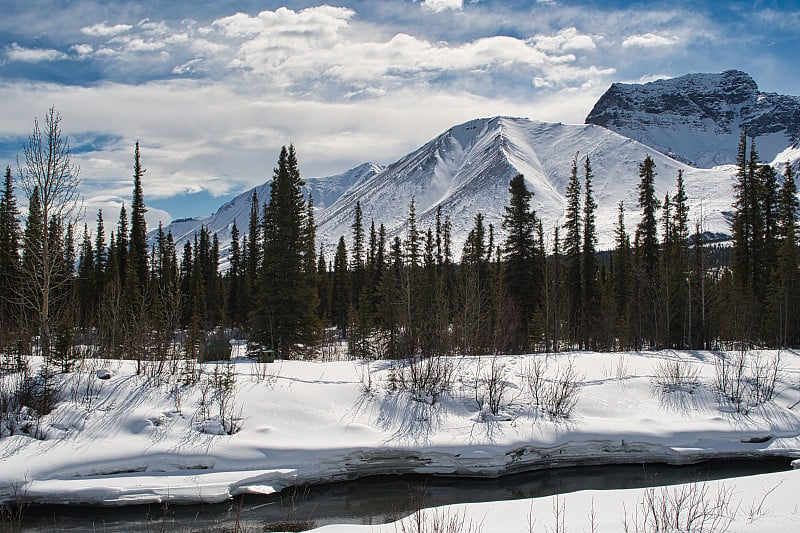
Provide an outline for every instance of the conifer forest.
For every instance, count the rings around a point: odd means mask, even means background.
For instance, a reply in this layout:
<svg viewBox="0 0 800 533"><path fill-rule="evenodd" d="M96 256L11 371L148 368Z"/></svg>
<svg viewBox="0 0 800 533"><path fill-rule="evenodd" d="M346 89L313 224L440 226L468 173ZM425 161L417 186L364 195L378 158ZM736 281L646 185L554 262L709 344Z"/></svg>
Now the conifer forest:
<svg viewBox="0 0 800 533"><path fill-rule="evenodd" d="M730 242L707 242L700 221L690 220L682 172L675 176L674 194L658 199L654 189L655 163L649 156L639 163L638 205L620 205L613 250L598 250L592 165L588 156L577 154L563 166L569 169L566 218L561 226L545 228L532 207L532 194L521 174L510 181L501 229L485 222L482 213L475 213L464 249L452 249L450 219L439 212L432 228L418 225L413 198L398 198L409 206L403 233L390 236L380 220L365 220L358 203L352 215L351 234L342 236L331 256L316 243L313 198L304 198L297 151L291 144L279 152L268 198L252 197L248 228L232 227L226 271L222 271L218 237L204 228L180 250L161 226L148 244L143 183L147 153L136 142L132 155L132 198L118 213L84 213L78 191L81 171L71 162L69 138L62 130L61 115L51 107L43 123L37 122L15 165L6 167L0 204L0 349L8 356L39 353L56 368L66 370L83 356L159 362L175 358L216 359L220 340L247 339L251 353L282 358L325 358L333 344L346 344L350 358L383 359L453 355L505 354L578 350L716 349L735 345L781 348L800 346L800 260L797 188L790 164L781 174L759 160L757 148L745 131L741 132L736 166ZM624 226L626 210L641 214L636 228Z"/></svg>

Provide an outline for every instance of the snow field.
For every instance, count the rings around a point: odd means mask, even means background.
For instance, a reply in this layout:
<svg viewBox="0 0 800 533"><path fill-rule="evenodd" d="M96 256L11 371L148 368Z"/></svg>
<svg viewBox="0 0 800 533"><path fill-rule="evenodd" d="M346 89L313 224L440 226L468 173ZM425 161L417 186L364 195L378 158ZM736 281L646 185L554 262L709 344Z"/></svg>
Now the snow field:
<svg viewBox="0 0 800 533"><path fill-rule="evenodd" d="M149 366L136 376L136 361L88 360L71 373L56 376L61 385L61 402L40 423L44 441L19 432L0 438L0 501L21 497L40 502L76 502L106 505L163 502L221 502L237 494L274 492L288 486L351 478L378 473L426 473L491 476L533 469L575 465L656 462L679 464L725 457L800 456L800 354L784 350L775 398L742 412L714 391L716 352L661 352L590 353L586 352L529 356L501 356L496 360L504 386L496 413L488 406L486 390L492 357L454 357L443 360L452 367L452 387L435 398L398 389L399 361L286 361L263 365L238 356L230 363L208 363L193 384L167 374L154 379ZM544 382L550 382L570 363L582 382L573 413L566 419L551 416L546 409L533 405L528 379L533 360L545 362ZM552 502L548 500L460 506L452 508L482 521L485 531L526 531L515 526L533 506L538 524L552 514ZM773 516L796 517L790 500L800 483L795 471L731 482L745 506L770 487L780 485L768 498ZM641 491L584 492L562 497L565 505L587 511L569 513L571 525L583 529L592 498L599 517L619 528L618 500L633 510ZM677 362L697 377L695 385L665 388L657 382L660 365ZM219 410L220 392L212 383L229 370L236 373L226 413ZM752 352L751 361L774 357L776 352ZM108 380L97 379L97 370L109 371ZM498 517L508 515L510 530ZM230 421L238 429L227 435Z"/></svg>

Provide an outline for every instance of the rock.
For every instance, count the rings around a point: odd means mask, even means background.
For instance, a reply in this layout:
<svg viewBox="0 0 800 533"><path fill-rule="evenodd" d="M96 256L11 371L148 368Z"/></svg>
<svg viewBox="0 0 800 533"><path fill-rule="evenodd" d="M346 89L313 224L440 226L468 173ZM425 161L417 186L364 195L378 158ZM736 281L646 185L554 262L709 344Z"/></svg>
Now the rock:
<svg viewBox="0 0 800 533"><path fill-rule="evenodd" d="M103 380L107 380L111 378L111 374L109 370L105 369L101 369L96 371L96 377L99 379Z"/></svg>

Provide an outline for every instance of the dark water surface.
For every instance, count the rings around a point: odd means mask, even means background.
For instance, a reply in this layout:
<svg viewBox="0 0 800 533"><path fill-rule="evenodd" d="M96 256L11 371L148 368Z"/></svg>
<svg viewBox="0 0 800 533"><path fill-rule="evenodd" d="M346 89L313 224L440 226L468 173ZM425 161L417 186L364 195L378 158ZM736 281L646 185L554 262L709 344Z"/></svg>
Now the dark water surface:
<svg viewBox="0 0 800 533"><path fill-rule="evenodd" d="M564 468L511 475L494 479L454 478L416 475L367 477L352 481L292 488L271 496L249 495L219 504L181 505L162 506L157 504L113 508L70 505L31 506L25 510L21 531L168 531L235 531L238 524L244 531L302 530L329 524L377 524L396 520L413 512L420 505L426 507L459 503L496 501L548 496L584 490L628 489L739 477L790 469L790 458L772 458L760 460L724 460L685 466L651 464Z"/></svg>

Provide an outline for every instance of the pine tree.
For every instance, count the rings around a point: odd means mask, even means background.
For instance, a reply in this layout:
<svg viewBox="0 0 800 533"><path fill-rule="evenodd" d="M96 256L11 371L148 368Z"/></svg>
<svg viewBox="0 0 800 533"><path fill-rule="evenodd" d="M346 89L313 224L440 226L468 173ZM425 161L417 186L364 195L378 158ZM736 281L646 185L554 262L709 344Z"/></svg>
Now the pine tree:
<svg viewBox="0 0 800 533"><path fill-rule="evenodd" d="M34 313L40 304L41 293L36 288L41 286L43 273L39 265L46 233L38 191L34 188L34 194L30 197L26 222L23 237L23 245L21 263L22 271L28 273L25 277L29 281L21 285L21 291L15 290L14 294L19 297L20 308L27 316L26 324L38 318L29 314ZM28 279L33 276L33 280Z"/></svg>
<svg viewBox="0 0 800 533"><path fill-rule="evenodd" d="M655 274L659 256L658 251L659 246L657 232L656 212L661 207L655 196L655 162L648 155L643 163L639 165L639 198L638 205L642 210L642 217L636 231L637 255L647 274L650 278Z"/></svg>
<svg viewBox="0 0 800 533"><path fill-rule="evenodd" d="M78 269L78 288L79 322L81 326L88 326L90 323L95 310L94 308L96 297L95 292L96 288L96 284L94 268L94 251L92 246L92 242L87 225L85 224Z"/></svg>
<svg viewBox="0 0 800 533"><path fill-rule="evenodd" d="M643 340L648 339L650 347L655 347L659 340L660 313L663 308L659 298L659 249L656 211L661 207L655 196L655 164L649 154L639 166L639 175L640 179L638 204L643 212L635 234L636 281L635 298L635 308L637 348Z"/></svg>
<svg viewBox="0 0 800 533"><path fill-rule="evenodd" d="M127 215L124 204L121 207L117 229L116 238L116 256L120 285L124 287L126 283L129 266L129 257L128 222Z"/></svg>
<svg viewBox="0 0 800 533"><path fill-rule="evenodd" d="M624 203L620 201L618 211L618 220L615 229L615 247L612 257L614 294L617 328L617 337L624 346L628 346L630 325L628 319L628 312L632 287L632 264L630 239L625 227L624 218L625 214Z"/></svg>
<svg viewBox="0 0 800 533"><path fill-rule="evenodd" d="M239 231L234 219L231 230L231 243L229 253L229 268L227 274L226 285L226 317L230 324L237 326L243 325L243 311L240 299L242 292L242 261L239 237Z"/></svg>
<svg viewBox="0 0 800 533"><path fill-rule="evenodd" d="M134 185L131 208L130 239L129 243L130 249L129 258L131 271L136 278L132 280L137 291L142 294L147 284L148 276L148 246L146 240L147 233L145 216L146 210L144 203L141 179L145 171L141 166L139 144L138 140L135 145L134 162Z"/></svg>
<svg viewBox="0 0 800 533"><path fill-rule="evenodd" d="M797 217L800 210L800 202L797 197L797 187L790 163L786 162L783 185L780 190L777 216L778 220L778 248L777 252L778 262L776 271L773 277L773 322L777 324L777 335L779 346L796 346L800 340L800 248L800 237L797 226Z"/></svg>
<svg viewBox="0 0 800 533"><path fill-rule="evenodd" d="M95 254L94 263L95 294L96 300L92 303L97 306L99 299L105 283L106 273L106 267L108 259L108 253L106 248L104 224L103 220L102 209L98 210L94 249Z"/></svg>
<svg viewBox="0 0 800 533"><path fill-rule="evenodd" d="M13 297L20 272L20 258L19 254L20 242L19 212L13 190L13 185L11 169L7 167L4 179L3 191L0 197L0 332L1 349L6 345L4 336L15 328L18 310L16 304L18 303Z"/></svg>
<svg viewBox="0 0 800 533"><path fill-rule="evenodd" d="M541 285L542 269L537 260L537 246L534 234L537 222L535 211L530 206L534 194L528 190L522 173L511 179L509 187L510 198L509 205L505 206L502 224L506 237L503 246L504 267L502 276L505 291L520 314L520 327L512 341L517 348L524 348L527 343L528 327L535 311L540 304L542 284Z"/></svg>
<svg viewBox="0 0 800 533"><path fill-rule="evenodd" d="M582 299L583 295L582 286L581 228L581 204L580 200L581 190L577 167L578 159L577 154L572 163L571 172L566 191L566 197L567 203L564 227L566 233L563 246L565 257L566 276L565 281L568 298L568 330L571 341L582 345L583 335L581 328L581 321Z"/></svg>
<svg viewBox="0 0 800 533"><path fill-rule="evenodd" d="M331 288L331 316L333 324L342 332L346 334L347 328L349 324L349 314L351 295L350 273L349 272L346 246L344 237L340 237L334 258L332 283Z"/></svg>
<svg viewBox="0 0 800 533"><path fill-rule="evenodd" d="M271 196L264 213L264 238L263 265L261 277L263 296L257 314L257 335L264 343L272 345L282 357L288 357L296 353L298 348L314 346L319 338L319 323L314 321L316 306L309 290L309 274L306 268L305 256L314 243L309 243L309 234L307 221L308 213L302 191L303 182L298 169L294 146L282 147L271 185Z"/></svg>
<svg viewBox="0 0 800 533"><path fill-rule="evenodd" d="M688 327L691 319L689 315L689 288L688 284L689 274L689 237L688 214L689 210L682 170L679 169L676 182L676 192L672 199L674 210L672 223L670 228L671 238L669 287L671 313L670 322L673 326L673 331L669 333L675 346L680 347L688 346L689 341Z"/></svg>
<svg viewBox="0 0 800 533"><path fill-rule="evenodd" d="M583 243L581 276L582 274L582 308L581 317L582 325L581 329L584 333L585 341L595 347L597 332L595 326L599 320L601 292L598 280L598 264L596 252L597 236L595 221L595 212L597 208L597 204L593 197L592 182L593 174L588 154L585 159L585 192L583 210Z"/></svg>

